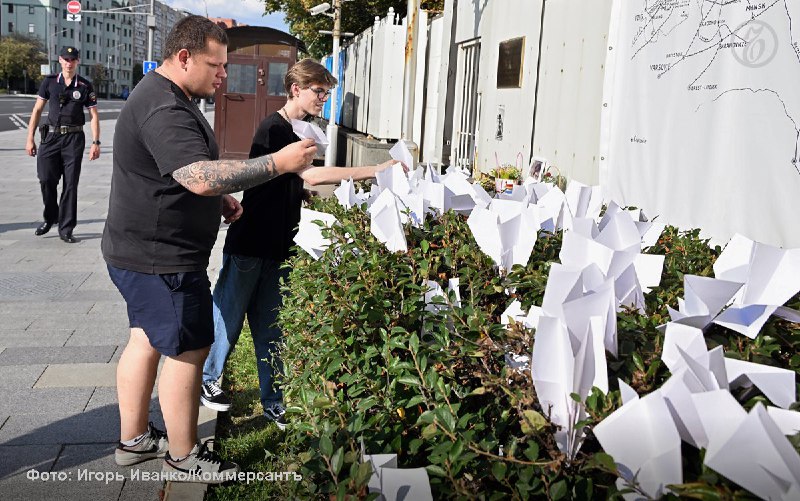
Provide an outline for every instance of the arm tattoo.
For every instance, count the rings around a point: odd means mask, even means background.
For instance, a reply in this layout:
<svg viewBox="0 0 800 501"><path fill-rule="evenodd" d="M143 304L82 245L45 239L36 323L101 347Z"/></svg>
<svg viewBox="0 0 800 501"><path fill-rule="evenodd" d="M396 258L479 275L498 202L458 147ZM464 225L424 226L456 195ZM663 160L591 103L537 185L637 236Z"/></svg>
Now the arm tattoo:
<svg viewBox="0 0 800 501"><path fill-rule="evenodd" d="M178 169L172 173L172 178L191 191L196 192L200 191L208 195L218 195L237 192L252 187L270 180L280 175L277 170L271 154L247 160L233 160L199 161Z"/></svg>

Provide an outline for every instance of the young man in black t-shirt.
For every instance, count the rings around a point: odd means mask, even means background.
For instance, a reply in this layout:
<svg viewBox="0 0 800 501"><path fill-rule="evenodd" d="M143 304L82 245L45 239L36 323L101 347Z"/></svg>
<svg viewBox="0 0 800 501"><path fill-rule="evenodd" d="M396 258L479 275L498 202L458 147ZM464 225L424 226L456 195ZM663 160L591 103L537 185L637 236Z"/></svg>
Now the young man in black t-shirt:
<svg viewBox="0 0 800 501"><path fill-rule="evenodd" d="M211 250L217 234L221 213L228 223L241 217L242 207L230 194L308 167L316 150L312 140L295 143L275 153L244 161L220 160L212 129L190 98L211 96L226 75L227 37L223 29L201 16L190 16L178 21L166 39L163 65L143 78L130 96L118 118L114 139L114 156L108 216L101 246L111 278L126 301L132 334L119 362L116 374L122 435L114 456L118 465L129 465L155 457L165 457L162 469L171 479L215 483L231 479L238 471L238 466L222 460L197 439L198 404L203 362L214 339L210 287L206 271ZM159 399L167 431L166 435L147 423L149 403L161 354L165 356L159 382Z"/></svg>
<svg viewBox="0 0 800 501"><path fill-rule="evenodd" d="M230 401L218 384L225 362L238 339L246 314L254 342L260 389L260 397L265 416L283 429L285 424L281 389L275 384L275 375L282 368L277 348L282 335L276 324L278 309L281 305L280 280L287 278L288 271L280 267L289 255L299 221L304 191L304 181L311 185L336 183L349 178L356 180L368 179L394 163L390 160L380 165L360 167L312 167L298 174L285 174L268 183L245 190L242 202L244 209L243 217L232 224L227 233L223 256L223 264L213 293L215 340L204 368L201 400L206 406L219 411L229 410ZM250 153L251 158L274 152L299 140L293 131L291 120L300 120L319 114L330 93L330 88L338 82L325 67L309 58L294 65L286 75L284 85L288 98L285 106L263 120L255 134Z"/></svg>

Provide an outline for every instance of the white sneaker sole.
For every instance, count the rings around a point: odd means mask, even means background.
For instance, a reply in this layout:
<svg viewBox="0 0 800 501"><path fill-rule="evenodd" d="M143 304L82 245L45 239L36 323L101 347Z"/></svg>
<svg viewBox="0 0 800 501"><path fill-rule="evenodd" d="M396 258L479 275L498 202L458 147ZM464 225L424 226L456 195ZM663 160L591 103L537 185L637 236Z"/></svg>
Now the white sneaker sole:
<svg viewBox="0 0 800 501"><path fill-rule="evenodd" d="M206 407L213 410L220 412L225 412L229 411L231 404L221 404L212 402L206 399L205 397L201 396L201 403Z"/></svg>

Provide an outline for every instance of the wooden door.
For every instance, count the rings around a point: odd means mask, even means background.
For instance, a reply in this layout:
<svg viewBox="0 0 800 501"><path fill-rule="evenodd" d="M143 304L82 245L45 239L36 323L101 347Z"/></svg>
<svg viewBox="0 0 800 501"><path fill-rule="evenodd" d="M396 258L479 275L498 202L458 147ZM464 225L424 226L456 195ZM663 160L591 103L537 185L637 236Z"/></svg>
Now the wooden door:
<svg viewBox="0 0 800 501"><path fill-rule="evenodd" d="M261 121L270 114L279 110L286 102L286 92L284 88L284 77L296 58L296 49L291 48L295 50L284 49L279 56L269 55L249 55L229 53L227 70L228 76L216 93L215 118L215 132L220 149L220 158L244 159L248 157L254 133Z"/></svg>

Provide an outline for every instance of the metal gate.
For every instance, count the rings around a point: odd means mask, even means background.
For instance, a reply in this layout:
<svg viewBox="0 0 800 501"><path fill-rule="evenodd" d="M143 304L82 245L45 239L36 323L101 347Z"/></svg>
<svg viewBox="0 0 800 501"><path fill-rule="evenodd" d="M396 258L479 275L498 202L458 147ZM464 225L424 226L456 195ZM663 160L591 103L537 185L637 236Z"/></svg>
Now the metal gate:
<svg viewBox="0 0 800 501"><path fill-rule="evenodd" d="M458 124L454 134L452 164L471 173L475 163L475 153L477 133L477 117L479 116L480 96L477 90L479 71L480 47L480 38L459 44L456 87L458 93L454 117L458 117Z"/></svg>

